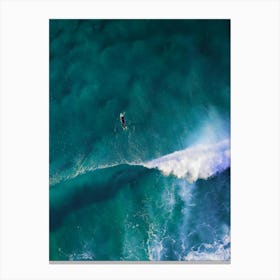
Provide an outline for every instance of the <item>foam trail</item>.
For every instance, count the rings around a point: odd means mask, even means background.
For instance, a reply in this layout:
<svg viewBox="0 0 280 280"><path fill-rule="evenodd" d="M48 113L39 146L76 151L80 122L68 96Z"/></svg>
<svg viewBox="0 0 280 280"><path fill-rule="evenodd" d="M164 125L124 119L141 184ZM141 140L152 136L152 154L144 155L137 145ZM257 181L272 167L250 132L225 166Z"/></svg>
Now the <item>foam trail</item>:
<svg viewBox="0 0 280 280"><path fill-rule="evenodd" d="M150 161L143 164L146 168L156 168L163 172L163 174L168 175L172 174L179 178L186 178L189 182L193 182L199 179L206 179L215 174L221 172L226 169L230 166L230 143L229 138L220 142L213 144L203 145L199 145L187 148Z"/></svg>

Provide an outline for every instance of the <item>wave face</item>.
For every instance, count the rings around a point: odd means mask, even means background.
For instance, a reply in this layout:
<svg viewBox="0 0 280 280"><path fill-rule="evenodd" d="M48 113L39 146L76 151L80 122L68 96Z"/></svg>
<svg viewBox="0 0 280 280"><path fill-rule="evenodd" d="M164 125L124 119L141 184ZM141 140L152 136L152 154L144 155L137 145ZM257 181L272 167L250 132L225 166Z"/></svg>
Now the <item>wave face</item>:
<svg viewBox="0 0 280 280"><path fill-rule="evenodd" d="M124 164L116 166L95 170L53 186L50 190L50 234L52 247L50 253L52 260L149 260L157 261L162 260L172 260L187 261L230 260L230 251L229 212L230 206L229 175L230 169L226 168L207 179L198 179L195 183L191 183L185 178L179 178L162 174L157 168L147 168L143 166Z"/></svg>
<svg viewBox="0 0 280 280"><path fill-rule="evenodd" d="M228 20L50 20L50 136L49 195L50 217L49 252L50 260L136 261L185 261L230 260L230 35L230 25ZM126 130L121 127L120 112L125 112Z"/></svg>

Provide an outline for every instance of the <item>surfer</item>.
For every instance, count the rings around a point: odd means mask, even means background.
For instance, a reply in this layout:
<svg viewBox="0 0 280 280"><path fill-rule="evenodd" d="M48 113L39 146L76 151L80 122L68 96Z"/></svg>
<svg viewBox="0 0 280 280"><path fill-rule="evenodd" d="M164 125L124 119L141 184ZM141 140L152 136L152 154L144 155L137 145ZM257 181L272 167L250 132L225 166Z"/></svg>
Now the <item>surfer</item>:
<svg viewBox="0 0 280 280"><path fill-rule="evenodd" d="M126 121L124 115L125 115L125 111L124 113L120 113L120 119L121 125L123 129L127 129Z"/></svg>

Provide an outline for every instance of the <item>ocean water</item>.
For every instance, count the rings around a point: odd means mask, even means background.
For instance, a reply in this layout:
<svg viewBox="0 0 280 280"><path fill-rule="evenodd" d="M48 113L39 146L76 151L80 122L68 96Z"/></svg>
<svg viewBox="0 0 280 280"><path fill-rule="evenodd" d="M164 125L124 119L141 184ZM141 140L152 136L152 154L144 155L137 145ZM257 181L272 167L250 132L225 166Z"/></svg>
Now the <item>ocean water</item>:
<svg viewBox="0 0 280 280"><path fill-rule="evenodd" d="M50 208L49 259L53 261L61 260L132 261L187 261L230 260L230 20L50 20L50 151L49 194ZM124 111L127 129L122 128L119 117Z"/></svg>

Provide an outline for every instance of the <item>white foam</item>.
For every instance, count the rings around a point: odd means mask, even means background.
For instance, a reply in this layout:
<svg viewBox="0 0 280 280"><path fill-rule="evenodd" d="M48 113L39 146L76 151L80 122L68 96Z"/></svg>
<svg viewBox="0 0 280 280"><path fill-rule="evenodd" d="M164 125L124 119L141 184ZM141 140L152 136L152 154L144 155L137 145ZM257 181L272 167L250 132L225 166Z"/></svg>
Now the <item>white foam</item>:
<svg viewBox="0 0 280 280"><path fill-rule="evenodd" d="M214 144L210 144L204 145L202 144L184 149L185 150L178 151L150 161L143 164L146 168L156 168L163 172L163 174L168 175L172 174L179 178L186 178L189 182L193 182L200 178L201 179L206 179L215 174L224 170L230 166L230 141L227 139L220 142Z"/></svg>
<svg viewBox="0 0 280 280"><path fill-rule="evenodd" d="M184 258L184 260L189 261L199 260L200 261L207 261L211 260L222 261L226 261L230 260L230 237L229 235L225 235L222 241L218 242L219 241L216 241L212 244L204 243L200 246L199 246L198 250L190 251Z"/></svg>
<svg viewBox="0 0 280 280"><path fill-rule="evenodd" d="M149 224L148 237L147 241L148 253L148 257L150 261L157 261L161 260L163 252L164 252L163 241L163 239L161 235L164 235L166 230L165 226L163 229L163 233L156 229L154 224Z"/></svg>
<svg viewBox="0 0 280 280"><path fill-rule="evenodd" d="M68 257L70 261L88 261L95 260L95 257L93 253L91 252L84 252L80 253L74 253L69 255Z"/></svg>

